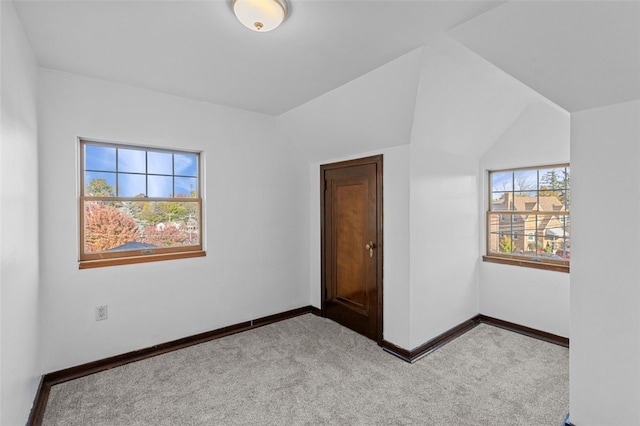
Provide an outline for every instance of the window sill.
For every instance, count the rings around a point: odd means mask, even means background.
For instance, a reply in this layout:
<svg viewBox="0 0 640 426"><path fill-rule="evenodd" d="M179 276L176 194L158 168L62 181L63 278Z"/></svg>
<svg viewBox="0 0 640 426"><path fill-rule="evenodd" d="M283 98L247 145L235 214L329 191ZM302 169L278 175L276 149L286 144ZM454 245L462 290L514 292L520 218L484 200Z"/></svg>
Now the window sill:
<svg viewBox="0 0 640 426"><path fill-rule="evenodd" d="M79 262L79 269L86 269L122 265L142 263L161 261L179 259L199 257L207 256L205 251L191 251L185 252L139 256L135 256L123 258L115 258L95 260L85 260Z"/></svg>
<svg viewBox="0 0 640 426"><path fill-rule="evenodd" d="M494 256L489 256L485 255L482 259L486 262L518 266L539 269L568 273L570 272L570 265L561 264L549 263L537 261L509 258Z"/></svg>

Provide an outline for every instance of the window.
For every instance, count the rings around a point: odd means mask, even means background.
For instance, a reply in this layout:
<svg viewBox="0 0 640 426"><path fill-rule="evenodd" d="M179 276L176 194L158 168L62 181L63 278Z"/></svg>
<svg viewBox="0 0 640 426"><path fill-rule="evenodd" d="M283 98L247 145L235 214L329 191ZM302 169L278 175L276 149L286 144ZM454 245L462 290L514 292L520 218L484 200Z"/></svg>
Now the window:
<svg viewBox="0 0 640 426"><path fill-rule="evenodd" d="M205 255L202 245L202 208L199 153L122 145L80 140L81 171L80 206L80 268L164 260Z"/></svg>
<svg viewBox="0 0 640 426"><path fill-rule="evenodd" d="M487 212L486 253L483 259L489 261L569 272L569 267L571 235L570 228L570 168L568 164L547 167L489 171L489 208ZM526 239L519 239L518 235L527 235ZM502 220L505 216L511 220Z"/></svg>

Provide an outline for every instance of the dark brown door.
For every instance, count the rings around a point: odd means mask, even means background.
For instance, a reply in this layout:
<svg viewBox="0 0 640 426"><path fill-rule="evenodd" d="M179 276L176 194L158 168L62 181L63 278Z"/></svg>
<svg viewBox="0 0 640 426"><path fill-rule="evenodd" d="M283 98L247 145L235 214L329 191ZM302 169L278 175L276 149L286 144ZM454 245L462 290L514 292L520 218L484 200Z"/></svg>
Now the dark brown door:
<svg viewBox="0 0 640 426"><path fill-rule="evenodd" d="M380 343L382 338L382 155L367 158L321 166L322 192L322 253L323 311L325 316L343 325Z"/></svg>

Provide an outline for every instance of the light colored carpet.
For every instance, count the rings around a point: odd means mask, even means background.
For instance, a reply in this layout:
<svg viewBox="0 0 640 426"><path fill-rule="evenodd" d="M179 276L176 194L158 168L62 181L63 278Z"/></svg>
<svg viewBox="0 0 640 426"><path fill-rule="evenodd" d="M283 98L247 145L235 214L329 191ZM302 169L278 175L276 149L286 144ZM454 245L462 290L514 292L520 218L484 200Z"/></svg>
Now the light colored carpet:
<svg viewBox="0 0 640 426"><path fill-rule="evenodd" d="M521 425L560 426L568 410L568 349L483 324L413 364L406 363L385 352L373 342L331 321L309 314L123 366L52 387L44 419L44 425L303 425L329 424L342 425Z"/></svg>

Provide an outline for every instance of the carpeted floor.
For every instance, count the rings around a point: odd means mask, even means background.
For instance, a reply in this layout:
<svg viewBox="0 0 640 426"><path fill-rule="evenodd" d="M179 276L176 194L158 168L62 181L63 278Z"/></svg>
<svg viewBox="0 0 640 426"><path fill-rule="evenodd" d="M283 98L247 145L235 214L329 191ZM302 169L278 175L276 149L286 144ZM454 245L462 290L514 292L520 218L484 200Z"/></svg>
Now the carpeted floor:
<svg viewBox="0 0 640 426"><path fill-rule="evenodd" d="M568 349L483 324L413 364L408 364L385 352L373 342L331 321L309 314L148 359L54 386L45 412L44 425L280 425L323 424L346 425L514 425L560 426L568 410Z"/></svg>

